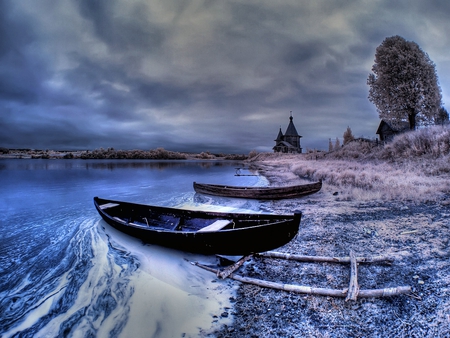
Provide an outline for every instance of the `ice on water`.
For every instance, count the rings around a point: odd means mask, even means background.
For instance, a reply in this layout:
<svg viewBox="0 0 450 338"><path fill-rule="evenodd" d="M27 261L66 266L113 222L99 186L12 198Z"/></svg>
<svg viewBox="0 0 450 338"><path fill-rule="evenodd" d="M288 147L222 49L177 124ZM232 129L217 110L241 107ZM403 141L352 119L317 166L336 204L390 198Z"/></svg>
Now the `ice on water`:
<svg viewBox="0 0 450 338"><path fill-rule="evenodd" d="M0 165L0 184L7 189L0 190L0 200L5 201L0 219L3 228L0 237L0 336L5 337L54 337L59 336L82 337L161 337L198 336L201 329L208 333L220 325L230 323L232 316L220 317L231 306L230 300L235 290L233 284L228 282L214 282L215 276L192 265L187 261L201 261L207 264L215 264L215 257L190 254L143 243L112 228L102 221L93 206L92 198L96 196L142 203L208 210L259 212L257 202L232 199L220 199L194 194L192 187L192 181L232 184L262 184L256 177L234 178L234 165L204 167L195 162L178 163L165 167L151 161L111 163L107 166L98 161L63 160L49 163L44 160L8 160Z"/></svg>

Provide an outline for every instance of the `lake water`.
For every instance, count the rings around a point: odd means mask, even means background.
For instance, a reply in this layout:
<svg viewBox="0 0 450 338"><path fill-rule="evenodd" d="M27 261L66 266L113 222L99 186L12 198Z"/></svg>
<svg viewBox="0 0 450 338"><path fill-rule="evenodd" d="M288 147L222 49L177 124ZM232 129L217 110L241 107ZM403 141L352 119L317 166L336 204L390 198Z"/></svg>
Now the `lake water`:
<svg viewBox="0 0 450 338"><path fill-rule="evenodd" d="M117 231L101 220L93 205L93 196L164 206L223 211L260 212L258 201L219 198L196 194L192 187L192 181L233 185L267 185L266 180L255 176L234 176L237 162L121 160L19 160L0 160L0 337L181 337L198 336L200 331L207 332L232 321L230 298L235 290L231 282L215 282L215 276L190 264L185 259L211 264L216 262L216 257L196 255L145 244Z"/></svg>

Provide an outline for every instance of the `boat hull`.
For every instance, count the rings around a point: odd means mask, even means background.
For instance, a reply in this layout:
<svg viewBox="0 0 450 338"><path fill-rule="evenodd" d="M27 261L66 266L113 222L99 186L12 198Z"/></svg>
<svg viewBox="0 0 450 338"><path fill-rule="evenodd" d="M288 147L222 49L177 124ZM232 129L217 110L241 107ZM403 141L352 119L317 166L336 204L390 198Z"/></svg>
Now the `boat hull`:
<svg viewBox="0 0 450 338"><path fill-rule="evenodd" d="M194 190L198 193L225 197L244 198L250 199L271 200L297 198L318 192L322 186L322 181L309 184L284 187L249 187L229 186L221 185L205 184L194 182L193 184Z"/></svg>
<svg viewBox="0 0 450 338"><path fill-rule="evenodd" d="M287 244L295 237L299 229L301 217L301 212L291 215L275 215L208 212L151 206L112 200L102 199L95 197L94 204L101 217L110 225L120 231L137 238L146 243L154 244L189 252L205 254L241 255L272 250ZM220 230L210 231L198 231L218 220L229 220L230 224Z"/></svg>

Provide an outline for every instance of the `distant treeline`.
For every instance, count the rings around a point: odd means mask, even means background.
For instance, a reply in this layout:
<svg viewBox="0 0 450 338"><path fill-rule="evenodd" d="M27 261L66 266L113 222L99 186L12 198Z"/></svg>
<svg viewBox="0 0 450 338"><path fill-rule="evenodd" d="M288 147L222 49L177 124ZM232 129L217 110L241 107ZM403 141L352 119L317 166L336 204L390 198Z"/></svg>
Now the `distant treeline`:
<svg viewBox="0 0 450 338"><path fill-rule="evenodd" d="M84 159L187 159L188 157L186 154L177 152L169 151L162 148L159 148L151 150L115 150L114 148L110 148L106 149L106 150L102 148L91 151L87 151L83 152L79 155L79 158Z"/></svg>
<svg viewBox="0 0 450 338"><path fill-rule="evenodd" d="M96 150L84 152L80 154L80 158L85 159L182 159L188 159L192 158L203 159L212 159L221 158L233 160L243 160L248 157L245 155L238 155L212 154L209 152L203 152L199 154L192 154L170 151L163 148L159 148L150 150L114 150L113 148L103 149L101 148Z"/></svg>
<svg viewBox="0 0 450 338"><path fill-rule="evenodd" d="M168 159L166 160L174 159L178 160L195 159L215 159L238 160L244 160L248 158L248 155L232 154L213 154L209 152L203 152L198 154L192 153L186 153L170 151L163 148L160 148L148 150L116 150L113 148L81 151L62 151L44 150L22 149L9 149L4 147L0 147L0 154L9 155L8 157L17 158L50 159L60 158L65 159Z"/></svg>

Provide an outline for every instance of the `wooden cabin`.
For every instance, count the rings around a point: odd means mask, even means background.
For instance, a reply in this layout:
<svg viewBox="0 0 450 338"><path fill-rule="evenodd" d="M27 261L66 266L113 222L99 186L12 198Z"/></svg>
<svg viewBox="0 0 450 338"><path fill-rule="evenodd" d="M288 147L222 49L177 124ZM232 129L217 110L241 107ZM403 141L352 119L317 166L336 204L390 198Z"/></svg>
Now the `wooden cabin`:
<svg viewBox="0 0 450 338"><path fill-rule="evenodd" d="M390 123L383 120L382 119L376 133L379 137L380 142L387 142L392 141L392 140L394 136L410 130L408 122L401 122L399 126L395 126Z"/></svg>

